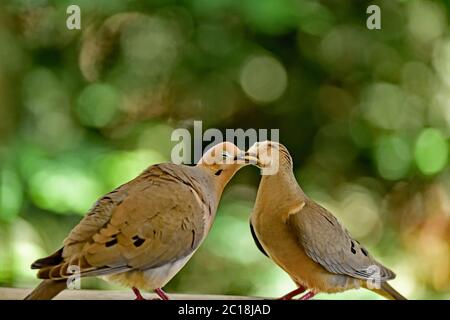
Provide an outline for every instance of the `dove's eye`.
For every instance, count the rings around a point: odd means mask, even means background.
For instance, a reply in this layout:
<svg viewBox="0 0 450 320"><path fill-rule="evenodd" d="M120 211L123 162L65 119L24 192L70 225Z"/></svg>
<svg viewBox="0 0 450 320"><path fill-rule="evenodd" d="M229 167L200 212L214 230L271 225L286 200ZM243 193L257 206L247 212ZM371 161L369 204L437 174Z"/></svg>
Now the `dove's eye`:
<svg viewBox="0 0 450 320"><path fill-rule="evenodd" d="M227 152L222 152L221 157L222 155L222 159L225 159L230 158L230 154Z"/></svg>

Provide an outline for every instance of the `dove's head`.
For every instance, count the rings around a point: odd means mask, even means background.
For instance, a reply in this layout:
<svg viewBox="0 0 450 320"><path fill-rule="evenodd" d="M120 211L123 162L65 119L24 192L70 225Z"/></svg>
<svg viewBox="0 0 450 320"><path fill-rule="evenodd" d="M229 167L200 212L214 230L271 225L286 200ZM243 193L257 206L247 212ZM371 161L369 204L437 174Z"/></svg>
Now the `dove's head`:
<svg viewBox="0 0 450 320"><path fill-rule="evenodd" d="M246 161L251 163L262 169L262 175L273 175L279 172L279 168L285 169L292 170L293 163L292 158L289 152L285 146L277 142L271 141L265 141L261 142L257 142L245 152L243 159Z"/></svg>
<svg viewBox="0 0 450 320"><path fill-rule="evenodd" d="M197 165L202 167L209 171L214 175L216 180L225 183L227 183L236 172L241 168L249 163L242 159L245 152L241 150L235 145L229 142L224 142L216 145L210 149L204 154L200 160Z"/></svg>

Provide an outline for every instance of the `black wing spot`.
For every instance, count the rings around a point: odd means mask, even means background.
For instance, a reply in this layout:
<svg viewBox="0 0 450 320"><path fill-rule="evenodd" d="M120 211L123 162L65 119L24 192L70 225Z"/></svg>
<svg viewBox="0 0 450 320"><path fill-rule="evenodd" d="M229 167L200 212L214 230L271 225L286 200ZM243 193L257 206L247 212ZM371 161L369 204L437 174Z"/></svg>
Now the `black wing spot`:
<svg viewBox="0 0 450 320"><path fill-rule="evenodd" d="M364 248L361 247L361 251L367 258L368 254L368 251Z"/></svg>
<svg viewBox="0 0 450 320"><path fill-rule="evenodd" d="M194 248L195 240L195 230L192 230L192 237L191 248Z"/></svg>
<svg viewBox="0 0 450 320"><path fill-rule="evenodd" d="M356 254L356 251L354 247L355 247L355 245L353 241L351 241L351 252L354 254Z"/></svg>
<svg viewBox="0 0 450 320"><path fill-rule="evenodd" d="M113 239L105 243L106 248L107 247L110 247L116 244L118 243L116 242L118 242L116 238L113 238Z"/></svg>
<svg viewBox="0 0 450 320"><path fill-rule="evenodd" d="M223 169L221 169L216 172L215 173L216 176L220 176L220 175L223 171Z"/></svg>
<svg viewBox="0 0 450 320"><path fill-rule="evenodd" d="M323 216L330 224L334 226L334 223L332 222L333 221L328 218L329 217L324 216Z"/></svg>
<svg viewBox="0 0 450 320"><path fill-rule="evenodd" d="M134 240L133 245L136 247L140 247L145 241L146 240L141 238L137 235L136 235L131 239Z"/></svg>

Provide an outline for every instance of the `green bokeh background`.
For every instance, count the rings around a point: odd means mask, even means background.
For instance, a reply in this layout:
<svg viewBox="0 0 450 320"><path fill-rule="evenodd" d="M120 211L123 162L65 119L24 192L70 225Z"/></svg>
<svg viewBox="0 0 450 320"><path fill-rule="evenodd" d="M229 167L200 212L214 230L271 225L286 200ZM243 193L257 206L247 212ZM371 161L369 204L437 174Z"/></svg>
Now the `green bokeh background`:
<svg viewBox="0 0 450 320"><path fill-rule="evenodd" d="M296 175L304 190L314 199L332 211L371 252L398 274L393 285L407 297L417 299L450 299L450 179L449 158L450 110L450 50L449 1L412 1L212 0L156 1L120 0L7 0L0 3L0 286L29 287L36 285L35 272L29 269L30 262L57 249L66 235L100 196L134 177L151 164L168 161L175 142L169 138L176 127L192 130L193 120L203 120L203 128L280 129L280 141L289 148L294 158ZM237 174L224 193L213 229L205 242L188 264L167 286L167 292L246 295L275 297L295 288L289 277L261 254L253 245L247 222L257 191L259 173L256 168L246 168ZM318 294L317 299L378 299L376 295L363 289L340 294ZM366 9L370 3L381 7L381 30L368 30ZM72 3L81 7L81 30L68 30L66 9ZM95 278L82 281L83 288L119 288Z"/></svg>

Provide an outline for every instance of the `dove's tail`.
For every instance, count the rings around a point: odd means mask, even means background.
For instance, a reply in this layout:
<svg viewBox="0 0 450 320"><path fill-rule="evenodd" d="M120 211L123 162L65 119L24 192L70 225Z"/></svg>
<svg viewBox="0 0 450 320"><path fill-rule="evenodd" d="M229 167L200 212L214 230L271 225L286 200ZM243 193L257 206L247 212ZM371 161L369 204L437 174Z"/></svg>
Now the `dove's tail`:
<svg viewBox="0 0 450 320"><path fill-rule="evenodd" d="M29 295L25 297L25 300L50 300L58 294L67 287L66 280L54 280L46 279L41 282Z"/></svg>
<svg viewBox="0 0 450 320"><path fill-rule="evenodd" d="M371 290L386 298L390 300L408 300L398 292L391 286L386 282L384 282L381 284L381 288L377 289L370 288L372 289L369 290Z"/></svg>

